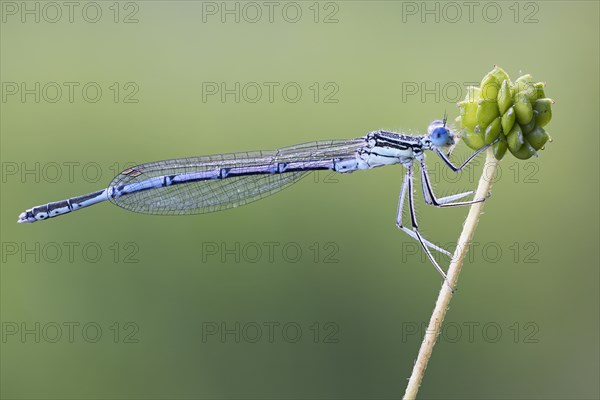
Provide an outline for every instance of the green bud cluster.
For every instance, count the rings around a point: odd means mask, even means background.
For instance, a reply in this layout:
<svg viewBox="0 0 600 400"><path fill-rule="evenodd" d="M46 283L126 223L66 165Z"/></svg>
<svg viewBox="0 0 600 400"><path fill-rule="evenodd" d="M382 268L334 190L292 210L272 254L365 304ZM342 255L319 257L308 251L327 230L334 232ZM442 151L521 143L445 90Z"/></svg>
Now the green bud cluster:
<svg viewBox="0 0 600 400"><path fill-rule="evenodd" d="M456 121L460 127L460 136L469 147L476 150L501 138L492 146L495 157L499 160L503 158L507 150L519 159L527 159L535 155L537 151L544 148L544 144L551 139L543 127L550 122L552 115L551 106L555 102L546 97L544 90L545 84L541 82L535 83L531 75L524 75L512 82L506 72L497 66L482 79L480 87L468 87L465 100L458 103L460 114Z"/></svg>

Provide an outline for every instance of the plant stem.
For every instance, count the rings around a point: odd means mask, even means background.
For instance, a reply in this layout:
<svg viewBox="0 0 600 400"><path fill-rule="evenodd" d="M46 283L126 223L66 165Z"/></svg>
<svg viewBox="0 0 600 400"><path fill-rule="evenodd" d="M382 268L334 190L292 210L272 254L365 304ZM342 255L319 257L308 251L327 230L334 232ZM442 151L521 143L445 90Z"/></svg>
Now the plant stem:
<svg viewBox="0 0 600 400"><path fill-rule="evenodd" d="M423 341L403 398L405 400L415 399L424 376L427 365L430 358L453 294L450 287L455 288L463 263L483 209L485 201L471 205L466 219L447 273L448 281L443 283L427 329L424 336ZM475 198L488 197L499 162L494 156L491 147L487 152L486 162L476 191Z"/></svg>

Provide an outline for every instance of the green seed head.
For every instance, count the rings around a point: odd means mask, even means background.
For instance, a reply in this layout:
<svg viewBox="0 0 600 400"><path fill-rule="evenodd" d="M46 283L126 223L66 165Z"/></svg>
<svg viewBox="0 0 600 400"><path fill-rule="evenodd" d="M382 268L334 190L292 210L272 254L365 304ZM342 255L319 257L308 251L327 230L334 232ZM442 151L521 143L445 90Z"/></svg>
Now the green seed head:
<svg viewBox="0 0 600 400"><path fill-rule="evenodd" d="M543 149L544 143L551 141L547 132L542 128L550 122L552 115L551 107L554 102L545 95L545 82L534 82L533 77L527 74L520 77L513 83L506 72L496 65L493 70L486 74L479 87L469 87L464 101L458 103L460 114L456 121L461 128L461 136L467 145L476 150L488 144L493 143L492 149L497 159L501 159L509 149L516 158L525 159L535 155L537 150Z"/></svg>

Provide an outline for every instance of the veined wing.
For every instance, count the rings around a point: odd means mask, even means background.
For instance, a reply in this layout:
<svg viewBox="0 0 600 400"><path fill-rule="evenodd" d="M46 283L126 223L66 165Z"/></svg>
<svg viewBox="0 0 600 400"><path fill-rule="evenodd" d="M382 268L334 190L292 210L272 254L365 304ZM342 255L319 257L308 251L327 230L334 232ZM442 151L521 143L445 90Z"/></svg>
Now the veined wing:
<svg viewBox="0 0 600 400"><path fill-rule="evenodd" d="M235 153L168 160L147 163L126 170L113 179L109 187L112 193L110 200L117 205L126 209L141 213L171 215L183 215L213 212L243 205L260 199L275 193L298 181L314 170L331 168L334 160L354 157L356 150L364 146L365 142L362 138L347 140L319 141L283 148L278 150Z"/></svg>

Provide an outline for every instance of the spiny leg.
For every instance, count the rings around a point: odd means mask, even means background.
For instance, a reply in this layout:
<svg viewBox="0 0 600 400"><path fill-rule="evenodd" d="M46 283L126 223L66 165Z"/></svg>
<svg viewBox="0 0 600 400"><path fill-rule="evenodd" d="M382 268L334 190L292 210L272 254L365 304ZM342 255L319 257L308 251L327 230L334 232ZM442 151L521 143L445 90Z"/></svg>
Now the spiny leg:
<svg viewBox="0 0 600 400"><path fill-rule="evenodd" d="M449 160L448 156L443 153L439 148L435 148L435 152L437 153L447 166L455 172L459 172L467 165L478 155L489 147L496 143L496 142L500 140L499 138L493 142L489 144L482 147L476 151L466 160L458 167L454 166L454 164Z"/></svg>
<svg viewBox="0 0 600 400"><path fill-rule="evenodd" d="M435 198L435 194L434 196L435 200L435 204L444 204L467 196L474 193L474 191L470 191L439 198ZM421 172L421 177L422 177L421 181L422 191L424 198L426 204L431 205L434 203L434 201L430 195L430 191L427 185L429 181L424 178L422 170Z"/></svg>
<svg viewBox="0 0 600 400"><path fill-rule="evenodd" d="M438 207L452 207L469 205L485 201L486 198L477 199L469 201L457 202L452 202L454 201L474 193L474 191L471 191L439 198L436 197L432 187L425 162L421 161L420 163L421 167L421 177L423 193L426 203Z"/></svg>
<svg viewBox="0 0 600 400"><path fill-rule="evenodd" d="M404 203L409 178L408 177L408 171L403 180L402 186L399 199L398 205L398 209L397 213L396 222L397 227L405 232L414 239L419 241L423 240L424 243L429 247L448 256L448 257L452 257L452 254L446 250L428 241L423 238L419 239L413 231L406 227L404 227L402 223Z"/></svg>
<svg viewBox="0 0 600 400"><path fill-rule="evenodd" d="M446 274L434 258L430 251L428 247L425 243L426 241L419 232L416 217L415 209L414 204L413 175L412 170L412 166L408 166L407 169L406 179L408 182L407 188L408 192L409 206L409 210L413 232L420 243L427 256L434 266L442 276L453 292L454 290L449 283Z"/></svg>

